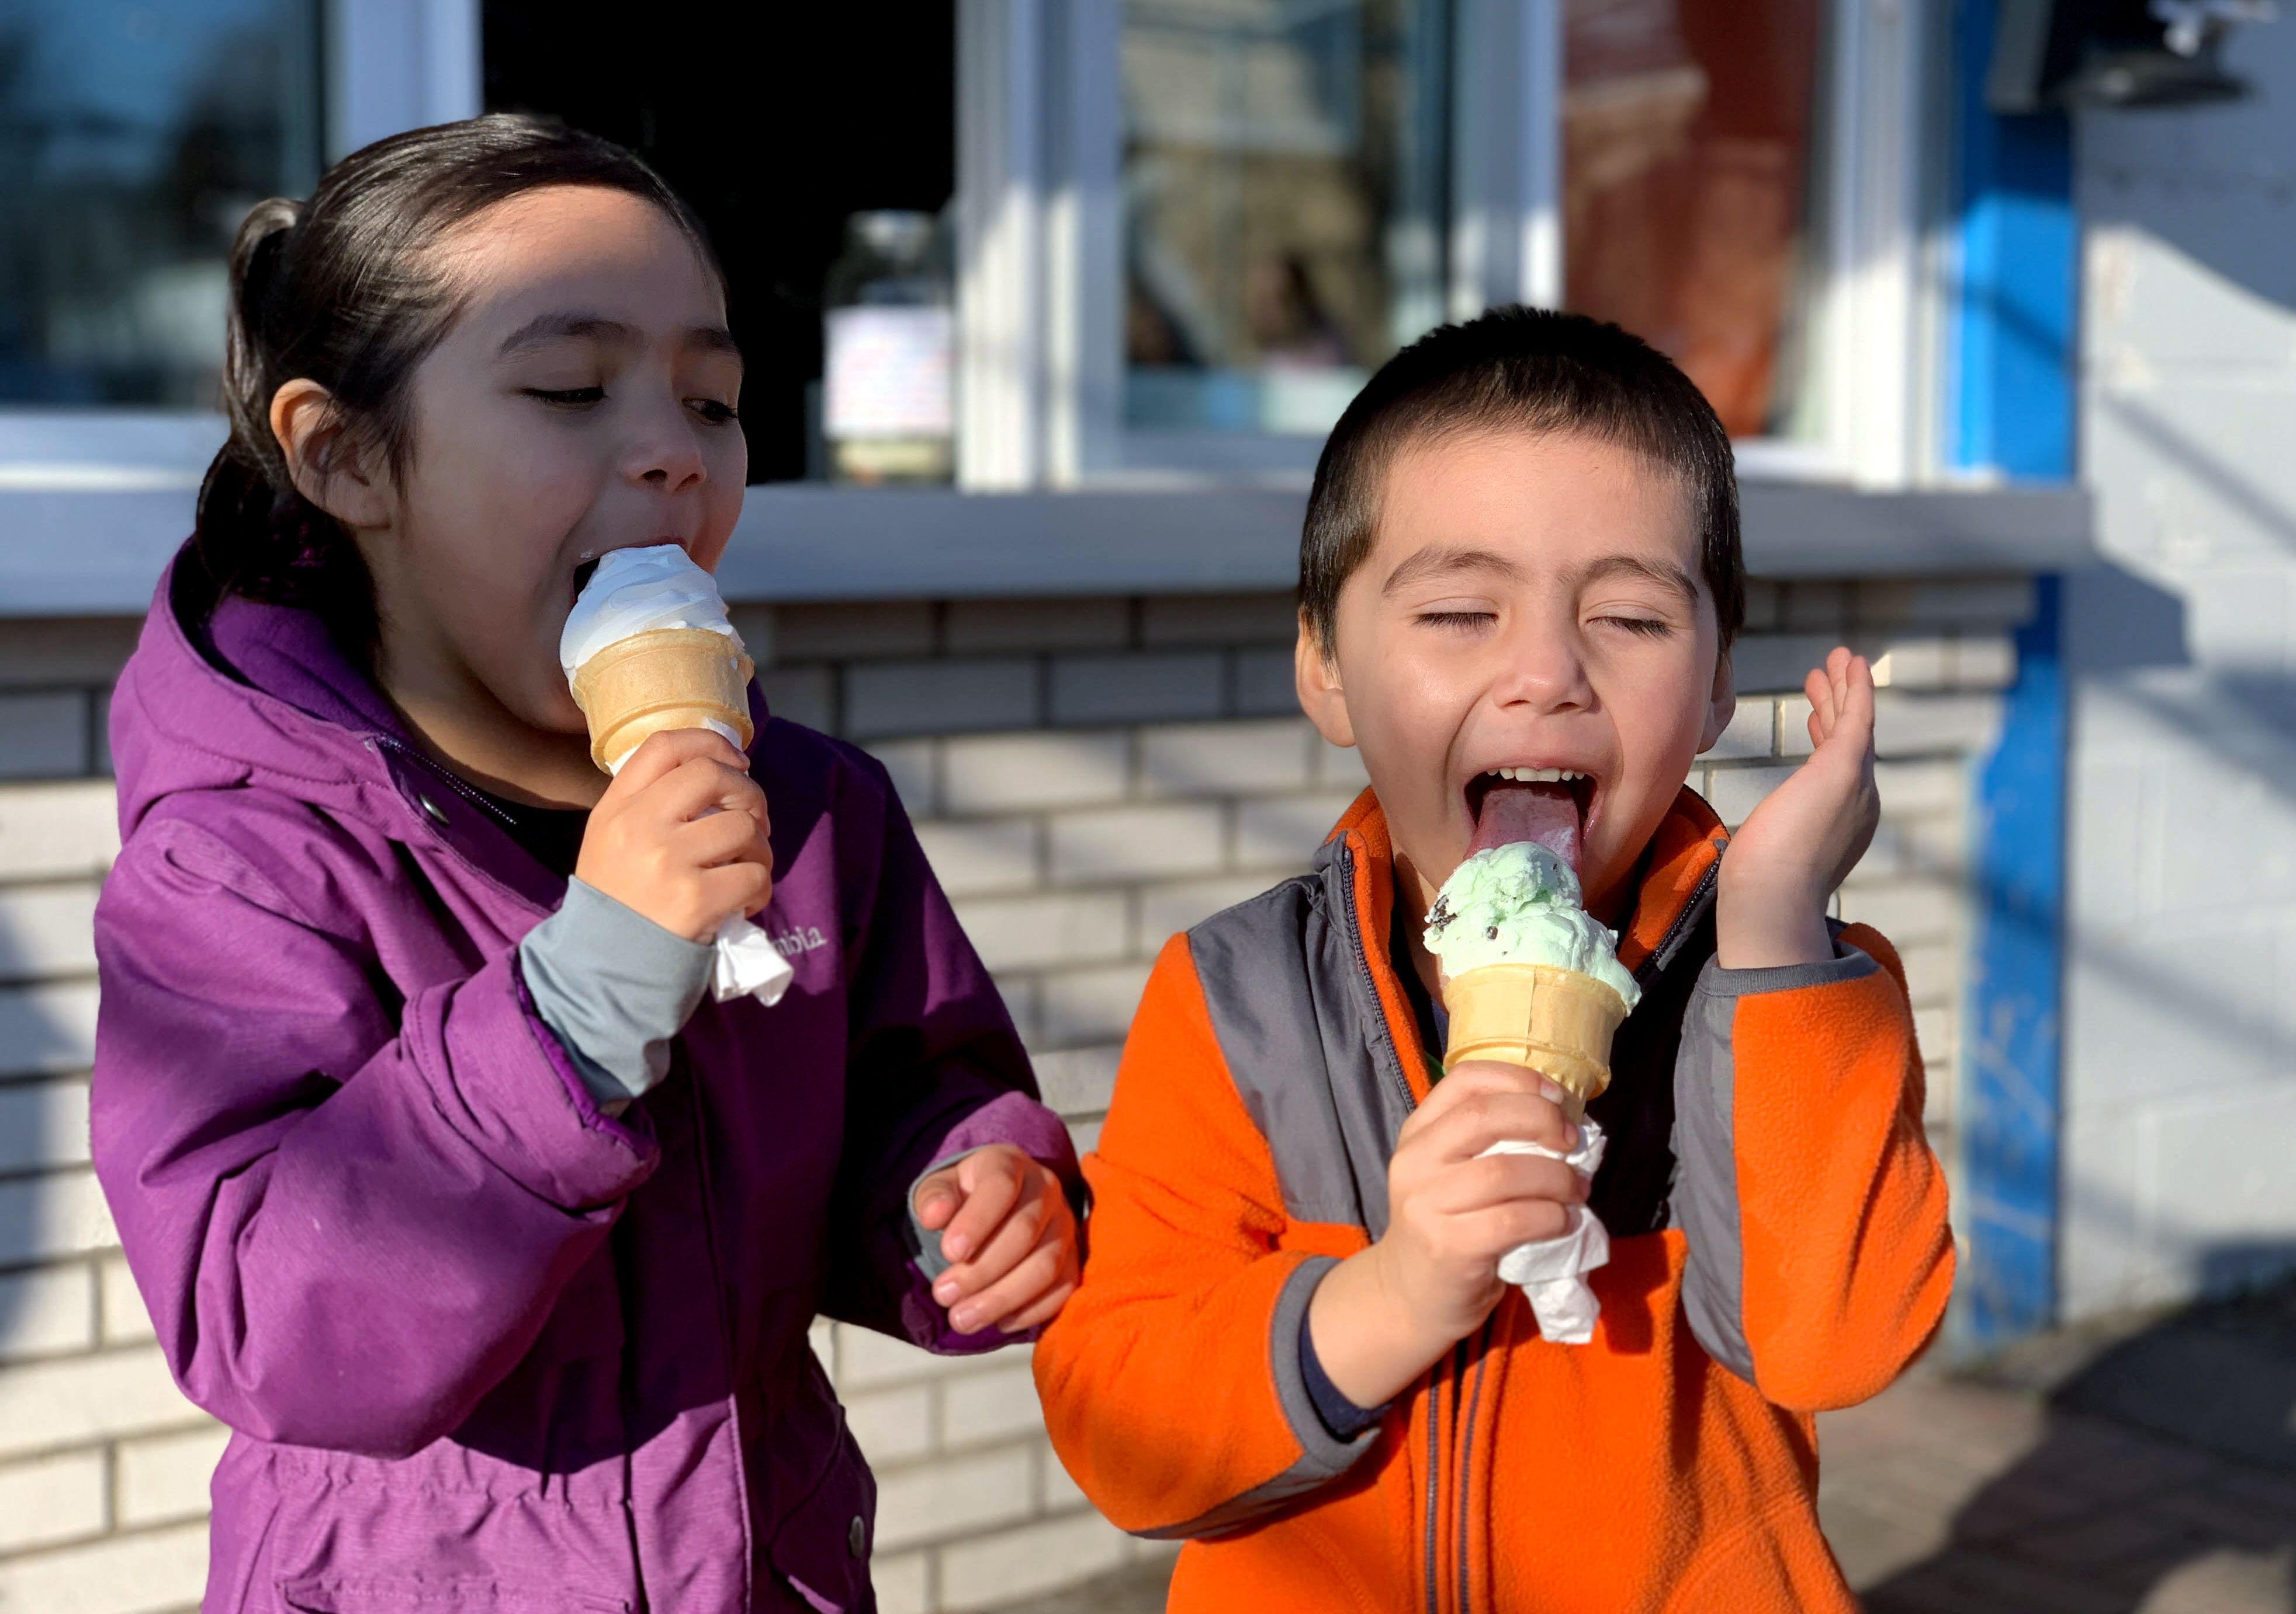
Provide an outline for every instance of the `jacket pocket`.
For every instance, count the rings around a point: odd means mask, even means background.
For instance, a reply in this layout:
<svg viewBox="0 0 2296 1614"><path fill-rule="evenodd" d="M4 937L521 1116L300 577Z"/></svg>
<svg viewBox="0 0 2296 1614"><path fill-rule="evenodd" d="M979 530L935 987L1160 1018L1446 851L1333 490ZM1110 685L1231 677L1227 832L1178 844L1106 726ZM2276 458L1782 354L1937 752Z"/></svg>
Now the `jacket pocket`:
<svg viewBox="0 0 2296 1614"><path fill-rule="evenodd" d="M278 1588L282 1608L291 1614L630 1614L631 1605L621 1598L551 1588L505 1585L492 1579L459 1578L435 1580L394 1576L315 1576L281 1582Z"/></svg>
<svg viewBox="0 0 2296 1614"><path fill-rule="evenodd" d="M873 1477L850 1438L841 1428L824 1474L809 1494L776 1526L768 1553L774 1569L806 1604L821 1614L848 1614L874 1607L867 1566L873 1543L876 1491Z"/></svg>

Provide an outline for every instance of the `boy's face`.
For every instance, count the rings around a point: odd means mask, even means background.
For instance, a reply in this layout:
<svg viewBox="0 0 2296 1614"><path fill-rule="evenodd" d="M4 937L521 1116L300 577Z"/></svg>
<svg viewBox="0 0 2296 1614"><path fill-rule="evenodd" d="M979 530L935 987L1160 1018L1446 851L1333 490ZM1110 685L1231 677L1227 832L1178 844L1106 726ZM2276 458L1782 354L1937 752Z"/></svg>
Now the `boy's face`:
<svg viewBox="0 0 2296 1614"><path fill-rule="evenodd" d="M1326 740L1360 749L1399 856L1428 901L1470 848L1486 778L1497 768L1560 768L1581 774L1582 882L1590 911L1615 920L1636 861L1674 799L1694 756L1714 743L1735 707L1727 660L1721 656L1715 604L1702 578L1699 538L1679 478L1628 449L1580 435L1496 431L1406 444L1388 469L1373 548L1342 586L1328 658L1303 626L1297 660L1301 702Z"/></svg>

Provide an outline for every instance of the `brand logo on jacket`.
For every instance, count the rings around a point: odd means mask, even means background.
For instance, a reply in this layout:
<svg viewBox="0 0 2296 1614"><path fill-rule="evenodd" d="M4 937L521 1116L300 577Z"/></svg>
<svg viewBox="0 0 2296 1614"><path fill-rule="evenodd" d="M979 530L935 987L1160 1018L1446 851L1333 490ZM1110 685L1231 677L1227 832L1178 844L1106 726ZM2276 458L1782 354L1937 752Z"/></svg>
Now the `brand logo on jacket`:
<svg viewBox="0 0 2296 1614"><path fill-rule="evenodd" d="M773 944L778 952L788 957L793 957L825 947L830 944L818 927L794 927L772 937Z"/></svg>

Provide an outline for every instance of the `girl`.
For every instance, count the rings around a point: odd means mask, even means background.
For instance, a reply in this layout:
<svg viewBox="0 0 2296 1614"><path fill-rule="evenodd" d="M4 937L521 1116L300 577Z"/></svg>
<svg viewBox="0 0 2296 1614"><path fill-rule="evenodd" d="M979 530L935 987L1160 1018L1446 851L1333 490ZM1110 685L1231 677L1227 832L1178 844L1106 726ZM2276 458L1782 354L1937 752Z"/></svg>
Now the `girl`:
<svg viewBox="0 0 2296 1614"><path fill-rule="evenodd" d="M306 204L266 202L240 232L226 386L233 432L201 488L196 534L162 582L112 708L124 847L95 921L102 986L93 1122L97 1166L130 1262L183 1390L236 1431L216 1474L208 1610L866 1610L873 1487L806 1336L818 1311L944 1351L987 1349L1046 1322L1075 1282L1074 1161L988 979L931 877L883 770L862 752L767 716L754 690L751 754L701 730L654 736L611 784L596 770L555 657L559 631L591 562L610 549L675 542L714 569L740 510L746 463L721 277L693 218L652 172L618 147L533 119L495 117L395 136L344 160ZM715 929L736 912L804 940L781 1004L702 1002Z"/></svg>

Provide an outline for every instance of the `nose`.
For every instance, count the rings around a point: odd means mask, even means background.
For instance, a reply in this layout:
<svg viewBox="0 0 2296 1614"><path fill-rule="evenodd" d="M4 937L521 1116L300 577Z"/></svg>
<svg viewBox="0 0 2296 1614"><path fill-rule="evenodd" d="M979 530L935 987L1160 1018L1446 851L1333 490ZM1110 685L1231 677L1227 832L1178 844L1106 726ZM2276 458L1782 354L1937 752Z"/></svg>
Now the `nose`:
<svg viewBox="0 0 2296 1614"><path fill-rule="evenodd" d="M707 467L696 428L683 407L676 406L650 414L638 437L631 443L627 472L630 480L655 492L681 493L698 487L708 479Z"/></svg>
<svg viewBox="0 0 2296 1614"><path fill-rule="evenodd" d="M1524 622L1503 647L1505 667L1493 685L1493 694L1502 706L1525 706L1538 714L1567 712L1590 708L1594 699L1587 667L1572 623Z"/></svg>

